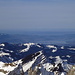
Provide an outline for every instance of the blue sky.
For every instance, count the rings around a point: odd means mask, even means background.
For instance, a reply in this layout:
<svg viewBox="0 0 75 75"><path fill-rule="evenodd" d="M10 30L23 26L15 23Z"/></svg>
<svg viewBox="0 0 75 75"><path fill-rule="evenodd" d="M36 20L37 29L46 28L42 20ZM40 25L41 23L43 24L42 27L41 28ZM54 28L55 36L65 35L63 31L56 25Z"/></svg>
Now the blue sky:
<svg viewBox="0 0 75 75"><path fill-rule="evenodd" d="M73 0L0 0L0 31L30 31L28 30L33 31L45 31L54 30L52 31L57 30L74 30L75 28L75 1Z"/></svg>

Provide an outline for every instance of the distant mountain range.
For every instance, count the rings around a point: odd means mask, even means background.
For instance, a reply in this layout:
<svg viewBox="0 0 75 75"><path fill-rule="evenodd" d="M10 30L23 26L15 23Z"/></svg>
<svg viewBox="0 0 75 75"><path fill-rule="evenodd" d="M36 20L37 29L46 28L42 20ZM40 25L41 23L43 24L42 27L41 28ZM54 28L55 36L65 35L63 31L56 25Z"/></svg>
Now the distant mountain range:
<svg viewBox="0 0 75 75"><path fill-rule="evenodd" d="M57 33L44 33L46 34L42 33L34 33L36 34L31 33L19 34L8 34L0 33L0 43L4 42L15 43L27 43L31 42L36 43L51 44L61 45L68 46L75 46L75 34L73 33L69 33L71 34L67 33L59 33L61 34Z"/></svg>

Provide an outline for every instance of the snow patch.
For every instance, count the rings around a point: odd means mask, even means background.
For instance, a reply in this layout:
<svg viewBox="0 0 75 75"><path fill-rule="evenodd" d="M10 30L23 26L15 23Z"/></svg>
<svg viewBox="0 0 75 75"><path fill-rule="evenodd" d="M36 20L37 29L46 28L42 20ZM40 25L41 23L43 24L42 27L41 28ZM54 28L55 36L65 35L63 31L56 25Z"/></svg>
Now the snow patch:
<svg viewBox="0 0 75 75"><path fill-rule="evenodd" d="M52 45L48 45L45 47L52 48L56 48L56 47Z"/></svg>
<svg viewBox="0 0 75 75"><path fill-rule="evenodd" d="M53 65L49 63L45 63L44 65L43 63L44 68L49 72L51 71L49 70L53 68Z"/></svg>
<svg viewBox="0 0 75 75"><path fill-rule="evenodd" d="M38 44L37 47L41 48L40 44L39 46Z"/></svg>
<svg viewBox="0 0 75 75"><path fill-rule="evenodd" d="M48 58L52 59L55 57L51 56Z"/></svg>
<svg viewBox="0 0 75 75"><path fill-rule="evenodd" d="M55 63L58 64L63 62L61 58L59 57L61 56L57 56L55 57L56 59Z"/></svg>
<svg viewBox="0 0 75 75"><path fill-rule="evenodd" d="M1 51L0 56L9 55L11 54L7 53L2 52Z"/></svg>
<svg viewBox="0 0 75 75"><path fill-rule="evenodd" d="M53 53L57 51L58 50L54 49L52 51Z"/></svg>
<svg viewBox="0 0 75 75"><path fill-rule="evenodd" d="M71 56L70 55L66 55L66 57L70 58Z"/></svg>
<svg viewBox="0 0 75 75"><path fill-rule="evenodd" d="M6 45L4 44L0 44L0 46L4 47Z"/></svg>
<svg viewBox="0 0 75 75"><path fill-rule="evenodd" d="M64 46L61 46L61 49L64 49Z"/></svg>
<svg viewBox="0 0 75 75"><path fill-rule="evenodd" d="M75 50L75 48L67 48L70 50Z"/></svg>
<svg viewBox="0 0 75 75"><path fill-rule="evenodd" d="M24 49L19 52L24 52L28 51L31 45L36 45L33 43L27 43L23 45L28 47Z"/></svg>

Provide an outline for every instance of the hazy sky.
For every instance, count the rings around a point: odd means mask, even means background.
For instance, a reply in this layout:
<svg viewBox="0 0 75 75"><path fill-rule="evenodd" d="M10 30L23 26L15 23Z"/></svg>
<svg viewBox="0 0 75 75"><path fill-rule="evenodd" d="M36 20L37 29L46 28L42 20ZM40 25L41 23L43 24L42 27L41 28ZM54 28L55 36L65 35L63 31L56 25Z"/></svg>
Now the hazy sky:
<svg viewBox="0 0 75 75"><path fill-rule="evenodd" d="M44 30L67 30L71 29L69 30L75 29L75 0L0 0L0 30L5 31L11 30L16 31L14 30L20 31L29 30L27 31L31 30L29 31L35 30L33 31L37 30L35 31Z"/></svg>

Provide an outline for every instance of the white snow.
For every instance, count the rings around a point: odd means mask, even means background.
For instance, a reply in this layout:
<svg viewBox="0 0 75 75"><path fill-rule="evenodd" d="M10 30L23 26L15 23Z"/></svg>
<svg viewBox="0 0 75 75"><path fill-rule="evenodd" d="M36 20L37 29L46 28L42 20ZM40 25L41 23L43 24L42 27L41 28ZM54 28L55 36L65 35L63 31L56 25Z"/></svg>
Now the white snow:
<svg viewBox="0 0 75 75"><path fill-rule="evenodd" d="M57 51L57 47L56 47L52 45L47 45L46 48L47 46L50 50L50 48L54 48L52 51L53 53Z"/></svg>
<svg viewBox="0 0 75 75"><path fill-rule="evenodd" d="M10 57L8 58L13 61L14 59Z"/></svg>
<svg viewBox="0 0 75 75"><path fill-rule="evenodd" d="M70 55L66 55L66 57L70 58L71 56Z"/></svg>
<svg viewBox="0 0 75 75"><path fill-rule="evenodd" d="M22 63L22 62L21 58L20 60L13 62L14 63L18 65Z"/></svg>
<svg viewBox="0 0 75 75"><path fill-rule="evenodd" d="M42 47L40 45L36 45L40 48Z"/></svg>
<svg viewBox="0 0 75 75"><path fill-rule="evenodd" d="M9 55L11 54L7 53L2 52L1 51L0 56Z"/></svg>
<svg viewBox="0 0 75 75"><path fill-rule="evenodd" d="M3 46L4 48L5 44L0 44L0 46Z"/></svg>
<svg viewBox="0 0 75 75"><path fill-rule="evenodd" d="M0 68L3 67L4 63L0 61Z"/></svg>
<svg viewBox="0 0 75 75"><path fill-rule="evenodd" d="M61 49L64 49L64 46L61 46Z"/></svg>
<svg viewBox="0 0 75 75"><path fill-rule="evenodd" d="M57 51L58 50L54 49L52 51L53 53Z"/></svg>
<svg viewBox="0 0 75 75"><path fill-rule="evenodd" d="M53 65L49 63L45 63L44 65L43 63L44 68L49 72L51 71L49 70L53 68Z"/></svg>
<svg viewBox="0 0 75 75"><path fill-rule="evenodd" d="M45 63L44 62L46 59L44 55L42 55L41 60L42 58L41 63Z"/></svg>
<svg viewBox="0 0 75 75"><path fill-rule="evenodd" d="M3 49L4 48L0 48L2 51Z"/></svg>
<svg viewBox="0 0 75 75"><path fill-rule="evenodd" d="M74 65L73 68L74 69L75 69Z"/></svg>
<svg viewBox="0 0 75 75"><path fill-rule="evenodd" d="M2 72L0 72L0 75L7 75L9 72L14 70L17 66L18 65L10 66L11 65L5 66L5 63L1 62L0 63L0 69L1 69L8 72L5 74ZM15 64L14 62L13 64Z"/></svg>
<svg viewBox="0 0 75 75"><path fill-rule="evenodd" d="M23 65L23 71L25 72L32 66L36 59L36 57L34 60L27 63Z"/></svg>
<svg viewBox="0 0 75 75"><path fill-rule="evenodd" d="M52 59L55 57L51 56L48 58Z"/></svg>
<svg viewBox="0 0 75 75"><path fill-rule="evenodd" d="M5 74L1 72L0 71L0 75L7 75Z"/></svg>
<svg viewBox="0 0 75 75"><path fill-rule="evenodd" d="M56 48L56 47L52 45L48 45L45 47L52 48Z"/></svg>
<svg viewBox="0 0 75 75"><path fill-rule="evenodd" d="M41 53L39 55L35 57L36 58L31 61L29 61L29 62L24 64L23 67L24 72L25 72L29 69L31 68L29 67L33 67L32 66L36 60L41 54L42 56L42 51L38 51Z"/></svg>
<svg viewBox="0 0 75 75"><path fill-rule="evenodd" d="M55 63L58 64L63 62L61 58L59 57L61 56L57 56L55 57L56 59Z"/></svg>
<svg viewBox="0 0 75 75"><path fill-rule="evenodd" d="M67 48L70 50L75 50L75 48Z"/></svg>
<svg viewBox="0 0 75 75"><path fill-rule="evenodd" d="M14 70L15 66L13 66L13 67L9 65L9 66L4 67L3 69L6 71L10 71Z"/></svg>
<svg viewBox="0 0 75 75"><path fill-rule="evenodd" d="M24 52L28 51L31 45L36 45L33 43L28 43L24 44L24 45L28 47L24 49L19 52Z"/></svg>
<svg viewBox="0 0 75 75"><path fill-rule="evenodd" d="M61 75L66 75L66 73L64 72L62 72Z"/></svg>

